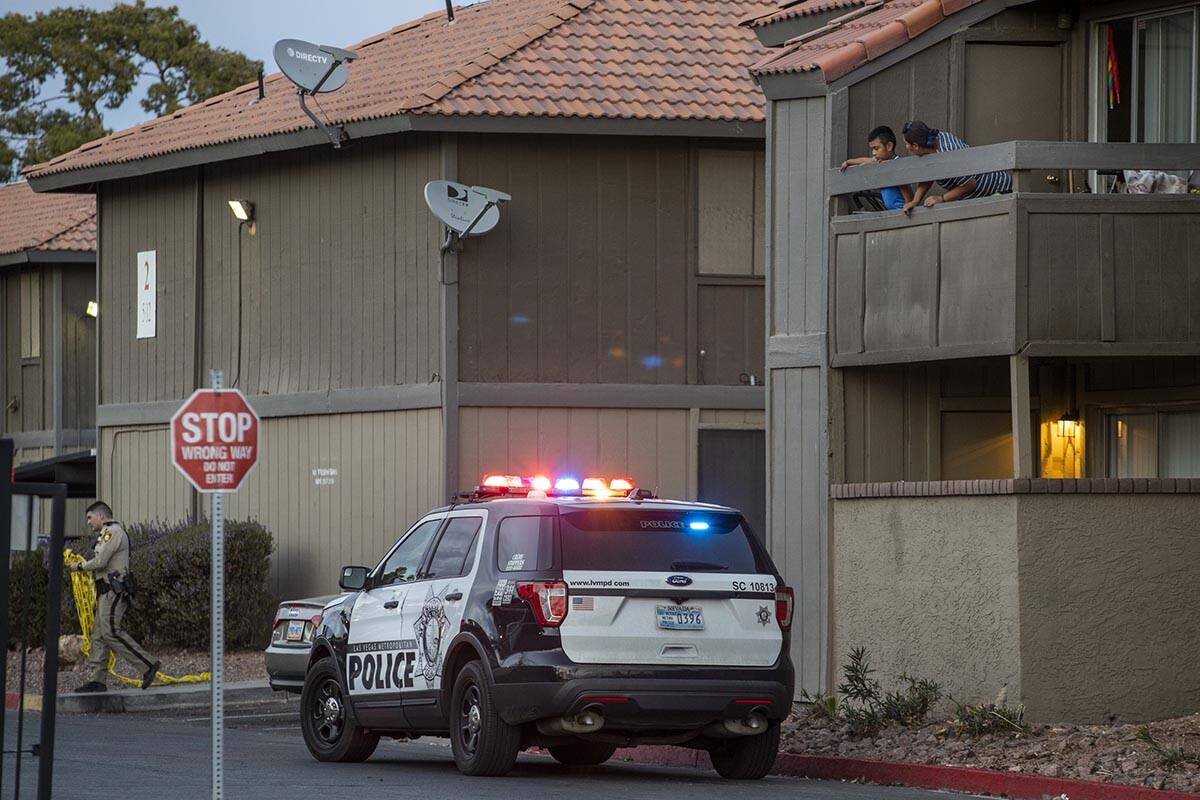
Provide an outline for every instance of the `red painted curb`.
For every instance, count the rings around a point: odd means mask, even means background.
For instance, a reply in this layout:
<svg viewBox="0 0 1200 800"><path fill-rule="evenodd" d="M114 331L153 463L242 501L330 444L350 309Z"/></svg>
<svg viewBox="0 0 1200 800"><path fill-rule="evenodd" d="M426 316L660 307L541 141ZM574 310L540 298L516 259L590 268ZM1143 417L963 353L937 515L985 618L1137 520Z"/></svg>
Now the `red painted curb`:
<svg viewBox="0 0 1200 800"><path fill-rule="evenodd" d="M882 785L901 784L912 787L980 794L1003 795L1013 800L1042 800L1066 795L1072 800L1200 800L1200 794L1126 785L1047 777L1018 773L937 765L927 765L781 753L772 770L772 774L828 780L865 780ZM698 767L708 767L708 758L702 751L664 746L645 746L618 750L616 757L645 764Z"/></svg>
<svg viewBox="0 0 1200 800"><path fill-rule="evenodd" d="M18 706L20 694L16 692L5 692L4 706L6 710L15 710Z"/></svg>

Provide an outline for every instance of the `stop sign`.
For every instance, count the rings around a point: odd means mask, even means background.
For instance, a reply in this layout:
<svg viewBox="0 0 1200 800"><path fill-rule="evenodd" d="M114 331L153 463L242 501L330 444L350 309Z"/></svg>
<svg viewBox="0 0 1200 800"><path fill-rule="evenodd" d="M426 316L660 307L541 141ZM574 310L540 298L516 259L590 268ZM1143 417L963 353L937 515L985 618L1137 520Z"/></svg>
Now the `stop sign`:
<svg viewBox="0 0 1200 800"><path fill-rule="evenodd" d="M256 464L258 456L259 418L240 391L235 389L200 389L195 392L171 418L172 461L199 492L235 492Z"/></svg>

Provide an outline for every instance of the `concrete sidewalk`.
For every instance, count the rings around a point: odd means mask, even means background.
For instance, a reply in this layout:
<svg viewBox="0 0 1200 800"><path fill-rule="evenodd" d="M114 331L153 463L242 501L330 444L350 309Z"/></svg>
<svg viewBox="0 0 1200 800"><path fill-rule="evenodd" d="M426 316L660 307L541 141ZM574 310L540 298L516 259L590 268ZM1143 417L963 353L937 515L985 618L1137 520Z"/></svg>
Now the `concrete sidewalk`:
<svg viewBox="0 0 1200 800"><path fill-rule="evenodd" d="M144 690L134 688L112 689L104 693L62 694L57 698L57 709L60 714L132 713L191 708L209 708L211 704L211 687L208 682L154 687ZM278 700L284 698L284 693L278 693L271 689L265 680L252 680L224 684L224 703L232 705Z"/></svg>

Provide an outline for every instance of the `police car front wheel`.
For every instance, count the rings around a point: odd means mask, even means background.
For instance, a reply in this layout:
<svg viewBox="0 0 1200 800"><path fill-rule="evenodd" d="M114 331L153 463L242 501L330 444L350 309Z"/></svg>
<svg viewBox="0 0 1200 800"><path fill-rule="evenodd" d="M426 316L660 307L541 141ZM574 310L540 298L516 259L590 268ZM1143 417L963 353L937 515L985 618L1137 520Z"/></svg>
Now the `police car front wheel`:
<svg viewBox="0 0 1200 800"><path fill-rule="evenodd" d="M495 707L484 669L478 661L472 661L465 666L456 678L452 694L450 720L450 735L453 755L460 772L469 776L499 776L508 773L515 763L520 745L520 728L504 723Z"/></svg>
<svg viewBox="0 0 1200 800"><path fill-rule="evenodd" d="M333 659L327 657L318 661L307 673L301 697L301 724L304 741L313 757L320 761L337 762L361 762L370 757L378 746L379 736L368 733L354 723L352 715L346 705Z"/></svg>

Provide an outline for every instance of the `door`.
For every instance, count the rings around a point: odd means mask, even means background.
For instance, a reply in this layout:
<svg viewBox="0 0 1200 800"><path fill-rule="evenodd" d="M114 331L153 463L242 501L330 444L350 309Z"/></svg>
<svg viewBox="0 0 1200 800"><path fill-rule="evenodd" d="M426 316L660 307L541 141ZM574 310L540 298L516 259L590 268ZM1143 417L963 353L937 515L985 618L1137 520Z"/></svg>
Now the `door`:
<svg viewBox="0 0 1200 800"><path fill-rule="evenodd" d="M1020 140L1063 141L1063 45L969 43L966 47L964 141L973 146ZM1067 191L1062 171L1047 170L1040 181L1035 179L1033 191L1044 192Z"/></svg>
<svg viewBox="0 0 1200 800"><path fill-rule="evenodd" d="M346 681L356 710L366 723L396 727L401 693L415 686L416 646L411 634L411 623L404 619L405 599L410 592L417 591L420 568L446 515L438 514L423 519L403 536L370 576L373 588L359 596L352 611L346 666Z"/></svg>
<svg viewBox="0 0 1200 800"><path fill-rule="evenodd" d="M766 465L765 432L761 430L733 430L701 429L699 433L698 476L698 500L740 509L760 543L766 544L765 509L765 469Z"/></svg>
<svg viewBox="0 0 1200 800"><path fill-rule="evenodd" d="M410 587L403 602L405 636L416 644L412 685L405 683L403 700L406 718L410 725L417 728L441 727L445 721L437 703L443 684L443 669L449 643L459 632L476 570L486 512L472 511L450 513L419 580Z"/></svg>

